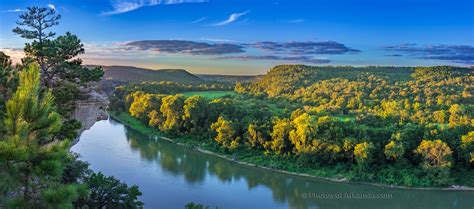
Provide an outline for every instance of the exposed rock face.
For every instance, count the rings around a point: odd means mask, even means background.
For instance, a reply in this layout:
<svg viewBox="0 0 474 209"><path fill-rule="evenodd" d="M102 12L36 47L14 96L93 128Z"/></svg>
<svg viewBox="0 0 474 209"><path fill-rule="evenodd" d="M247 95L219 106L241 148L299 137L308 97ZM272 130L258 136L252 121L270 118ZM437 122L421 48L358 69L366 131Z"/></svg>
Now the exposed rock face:
<svg viewBox="0 0 474 209"><path fill-rule="evenodd" d="M82 95L84 99L78 100L75 103L75 109L73 113L72 118L73 118L81 122L82 126L78 131L78 135L80 136L83 131L87 130L94 125L95 122L102 120L108 120L108 115L106 109L109 103L108 99L105 93L100 90L97 84L95 84L88 87L80 89ZM73 144L77 143L79 137L73 142Z"/></svg>

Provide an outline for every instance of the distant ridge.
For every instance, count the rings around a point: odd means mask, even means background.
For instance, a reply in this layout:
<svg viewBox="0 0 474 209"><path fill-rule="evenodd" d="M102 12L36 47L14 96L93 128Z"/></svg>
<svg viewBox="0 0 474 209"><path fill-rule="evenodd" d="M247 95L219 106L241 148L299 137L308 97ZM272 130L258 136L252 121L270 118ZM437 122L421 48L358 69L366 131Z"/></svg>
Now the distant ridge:
<svg viewBox="0 0 474 209"><path fill-rule="evenodd" d="M163 81L169 81L190 84L201 83L205 82L200 78L192 74L185 70L181 69L166 69L154 70L150 69L140 68L129 66L101 66L104 70L104 80L120 83L138 83L148 81L154 81L158 82Z"/></svg>

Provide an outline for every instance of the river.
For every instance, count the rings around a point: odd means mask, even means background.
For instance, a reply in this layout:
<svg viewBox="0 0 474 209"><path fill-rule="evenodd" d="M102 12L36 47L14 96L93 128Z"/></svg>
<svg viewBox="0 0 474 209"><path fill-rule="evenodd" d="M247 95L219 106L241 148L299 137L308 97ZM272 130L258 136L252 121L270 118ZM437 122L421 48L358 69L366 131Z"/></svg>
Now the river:
<svg viewBox="0 0 474 209"><path fill-rule="evenodd" d="M364 185L332 182L274 172L237 164L218 157L187 149L187 148L141 134L111 119L104 121L100 121L82 134L78 143L72 147L72 151L80 154L82 160L89 162L92 169L116 177L130 185L135 184L139 186L143 194L139 199L145 203L145 208L158 209L183 209L186 204L190 202L200 203L214 208L227 209L276 209L281 208L304 209L310 208L329 209L463 209L474 209L474 192L452 191L428 191L393 189Z"/></svg>

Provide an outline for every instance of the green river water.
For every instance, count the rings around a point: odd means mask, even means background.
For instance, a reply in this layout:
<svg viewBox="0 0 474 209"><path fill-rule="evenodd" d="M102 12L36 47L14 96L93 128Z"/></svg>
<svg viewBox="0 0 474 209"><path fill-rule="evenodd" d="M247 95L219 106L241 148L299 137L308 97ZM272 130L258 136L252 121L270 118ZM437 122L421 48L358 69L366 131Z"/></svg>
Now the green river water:
<svg viewBox="0 0 474 209"><path fill-rule="evenodd" d="M218 157L198 152L161 140L138 133L113 120L99 121L89 130L83 133L78 143L72 147L72 151L80 154L82 160L90 162L93 171L100 171L108 175L112 175L129 184L135 184L139 186L143 194L139 199L145 203L145 208L182 209L189 201L223 209L265 209L282 208L305 209L309 208L328 209L466 209L474 209L474 192L452 191L428 191L393 189L357 184L331 182L310 178L279 173L237 164Z"/></svg>

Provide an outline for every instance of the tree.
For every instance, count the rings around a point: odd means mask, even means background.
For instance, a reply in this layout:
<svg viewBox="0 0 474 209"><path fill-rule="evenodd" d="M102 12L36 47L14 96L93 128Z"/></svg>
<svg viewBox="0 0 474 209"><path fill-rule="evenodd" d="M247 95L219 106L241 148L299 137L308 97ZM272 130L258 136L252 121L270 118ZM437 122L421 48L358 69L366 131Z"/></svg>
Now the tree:
<svg viewBox="0 0 474 209"><path fill-rule="evenodd" d="M0 51L0 98L2 102L6 101L10 98L12 93L15 89L18 82L17 76L17 72L12 66L12 62L9 56L8 56L3 52Z"/></svg>
<svg viewBox="0 0 474 209"><path fill-rule="evenodd" d="M433 112L433 116L434 122L438 123L443 124L446 122L446 111L444 110L438 110L440 111L435 111Z"/></svg>
<svg viewBox="0 0 474 209"><path fill-rule="evenodd" d="M28 12L20 15L21 21L16 23L21 26L25 26L31 28L32 30L17 27L12 31L19 35L23 38L36 40L41 43L46 39L56 36L54 32L47 32L46 30L49 28L59 24L59 20L61 17L61 15L57 15L55 9L50 8L28 7Z"/></svg>
<svg viewBox="0 0 474 209"><path fill-rule="evenodd" d="M183 108L184 110L183 120L184 122L184 128L191 133L198 133L203 131L204 129L209 127L209 124L207 120L207 115L208 103L206 99L200 96L191 96L185 100Z"/></svg>
<svg viewBox="0 0 474 209"><path fill-rule="evenodd" d="M6 133L5 135L27 141L28 145L31 140L39 146L40 146L50 142L51 136L59 130L61 126L60 118L59 114L54 111L54 100L51 91L42 91L40 83L39 69L37 65L30 65L29 68L20 73L20 84L14 95L6 104L6 117L4 121Z"/></svg>
<svg viewBox="0 0 474 209"><path fill-rule="evenodd" d="M355 145L354 150L354 155L356 160L359 165L366 166L372 162L373 160L373 154L375 147L372 142L363 142Z"/></svg>
<svg viewBox="0 0 474 209"><path fill-rule="evenodd" d="M401 143L399 142L394 141L390 141L389 143L385 145L384 149L384 153L387 159L396 160L403 156L405 149Z"/></svg>
<svg viewBox="0 0 474 209"><path fill-rule="evenodd" d="M56 10L51 8L41 8L36 6L34 7L28 7L28 12L23 13L19 16L21 20L16 23L20 26L25 26L26 28L17 27L13 29L13 33L20 35L22 38L34 40L31 44L26 44L25 48L25 52L30 53L30 55L35 57L28 57L32 60L37 61L40 65L42 73L46 73L47 67L45 61L47 59L43 49L47 49L49 44L45 44L52 38L57 34L53 32L47 30L52 27L59 24L59 20L61 17L61 15L56 14Z"/></svg>
<svg viewBox="0 0 474 209"><path fill-rule="evenodd" d="M106 176L100 172L98 173L94 173L86 178L85 182L88 186L90 191L89 196L84 199L79 200L76 204L82 207L86 206L89 208L143 208L143 203L137 199L142 194L139 190L138 186L134 185L130 187L126 184L121 182L117 179L112 176Z"/></svg>
<svg viewBox="0 0 474 209"><path fill-rule="evenodd" d="M191 202L185 205L185 209L210 209L210 207L208 206L206 206L202 204ZM216 209L218 209L217 206Z"/></svg>
<svg viewBox="0 0 474 209"><path fill-rule="evenodd" d="M6 103L5 102L10 99L11 96L15 89L18 82L18 80L17 71L12 67L12 63L10 57L0 51L0 121L3 121L5 115L5 111L3 111L5 107ZM0 123L0 135L3 131L3 123Z"/></svg>
<svg viewBox="0 0 474 209"><path fill-rule="evenodd" d="M449 110L448 110L450 114L449 119L449 127L454 127L463 124L468 123L467 117L465 115L465 109L463 105L455 104L454 104L450 106Z"/></svg>
<svg viewBox="0 0 474 209"><path fill-rule="evenodd" d="M292 146L291 142L289 138L289 135L293 127L289 119L276 119L274 127L273 125L273 130L271 134L272 140L272 144L271 146L272 150L279 154L282 154L291 151Z"/></svg>
<svg viewBox="0 0 474 209"><path fill-rule="evenodd" d="M38 65L30 65L29 69L24 69L20 74L19 85L16 91L6 105L6 116L3 122L6 129L5 138L0 140L0 171L2 188L6 189L5 194L9 194L8 203L11 207L26 208L51 208L63 206L72 206L72 202L78 195L78 187L74 184L62 184L57 181L61 177L65 160L69 154L67 150L68 146L67 141L56 143L51 143L51 137L60 129L60 116L54 111L52 94L48 91L41 91ZM61 197L60 199L54 197Z"/></svg>
<svg viewBox="0 0 474 209"><path fill-rule="evenodd" d="M247 140L246 143L252 147L257 148L261 148L261 147L265 148L265 149L270 147L271 146L269 130L266 124L259 124L257 121L250 123L247 128L247 132L245 134Z"/></svg>
<svg viewBox="0 0 474 209"><path fill-rule="evenodd" d="M292 143L294 146L297 153L308 153L312 151L312 144L314 139L313 135L315 127L314 127L316 123L314 120L313 116L312 116L307 113L304 113L293 119L294 129L290 131L290 133L289 138Z"/></svg>
<svg viewBox="0 0 474 209"><path fill-rule="evenodd" d="M164 96L166 95L148 94L144 94L136 97L132 103L129 109L130 115L139 119L143 122L147 122L148 124L149 117L148 117L151 111L159 107L161 107L162 102L162 98L166 97Z"/></svg>
<svg viewBox="0 0 474 209"><path fill-rule="evenodd" d="M466 160L472 164L474 164L474 131L471 131L467 134L462 136L461 139L461 145L460 145L464 156Z"/></svg>
<svg viewBox="0 0 474 209"><path fill-rule="evenodd" d="M451 157L452 152L449 146L444 142L438 139L439 140L423 140L414 152L422 157L423 160L422 167L426 169L435 168L449 168L452 166Z"/></svg>
<svg viewBox="0 0 474 209"><path fill-rule="evenodd" d="M171 95L163 98L162 103L160 110L164 118L164 121L162 125L163 130L168 131L174 132L178 132L182 129L183 125L183 121L182 116L184 112L183 107L185 99L184 95L178 94L176 95Z"/></svg>
<svg viewBox="0 0 474 209"><path fill-rule="evenodd" d="M216 122L211 125L211 129L215 131L217 134L215 138L215 141L220 144L221 144L225 147L232 150L237 148L239 146L238 142L238 138L236 138L236 132L234 126L233 128L234 124L230 121L225 119L224 117L220 116Z"/></svg>
<svg viewBox="0 0 474 209"><path fill-rule="evenodd" d="M149 114L148 117L149 119L148 124L149 126L157 128L162 129L162 125L164 120L163 116L161 112L156 110L152 110Z"/></svg>
<svg viewBox="0 0 474 209"><path fill-rule="evenodd" d="M24 64L29 64L33 62L39 63L41 70L41 79L43 84L49 87L60 86L63 81L73 82L81 85L91 81L99 81L103 74L101 67L92 68L88 68L81 66L82 62L77 56L84 53L83 45L79 39L74 35L68 32L64 35L60 36L53 40L52 39L56 34L47 30L54 26L59 24L60 15L56 14L56 10L50 8L28 7L28 11L20 16L21 21L16 22L20 26L24 26L25 28L17 27L12 31L23 38L34 40L33 42L25 44L25 50L26 58L23 59Z"/></svg>

